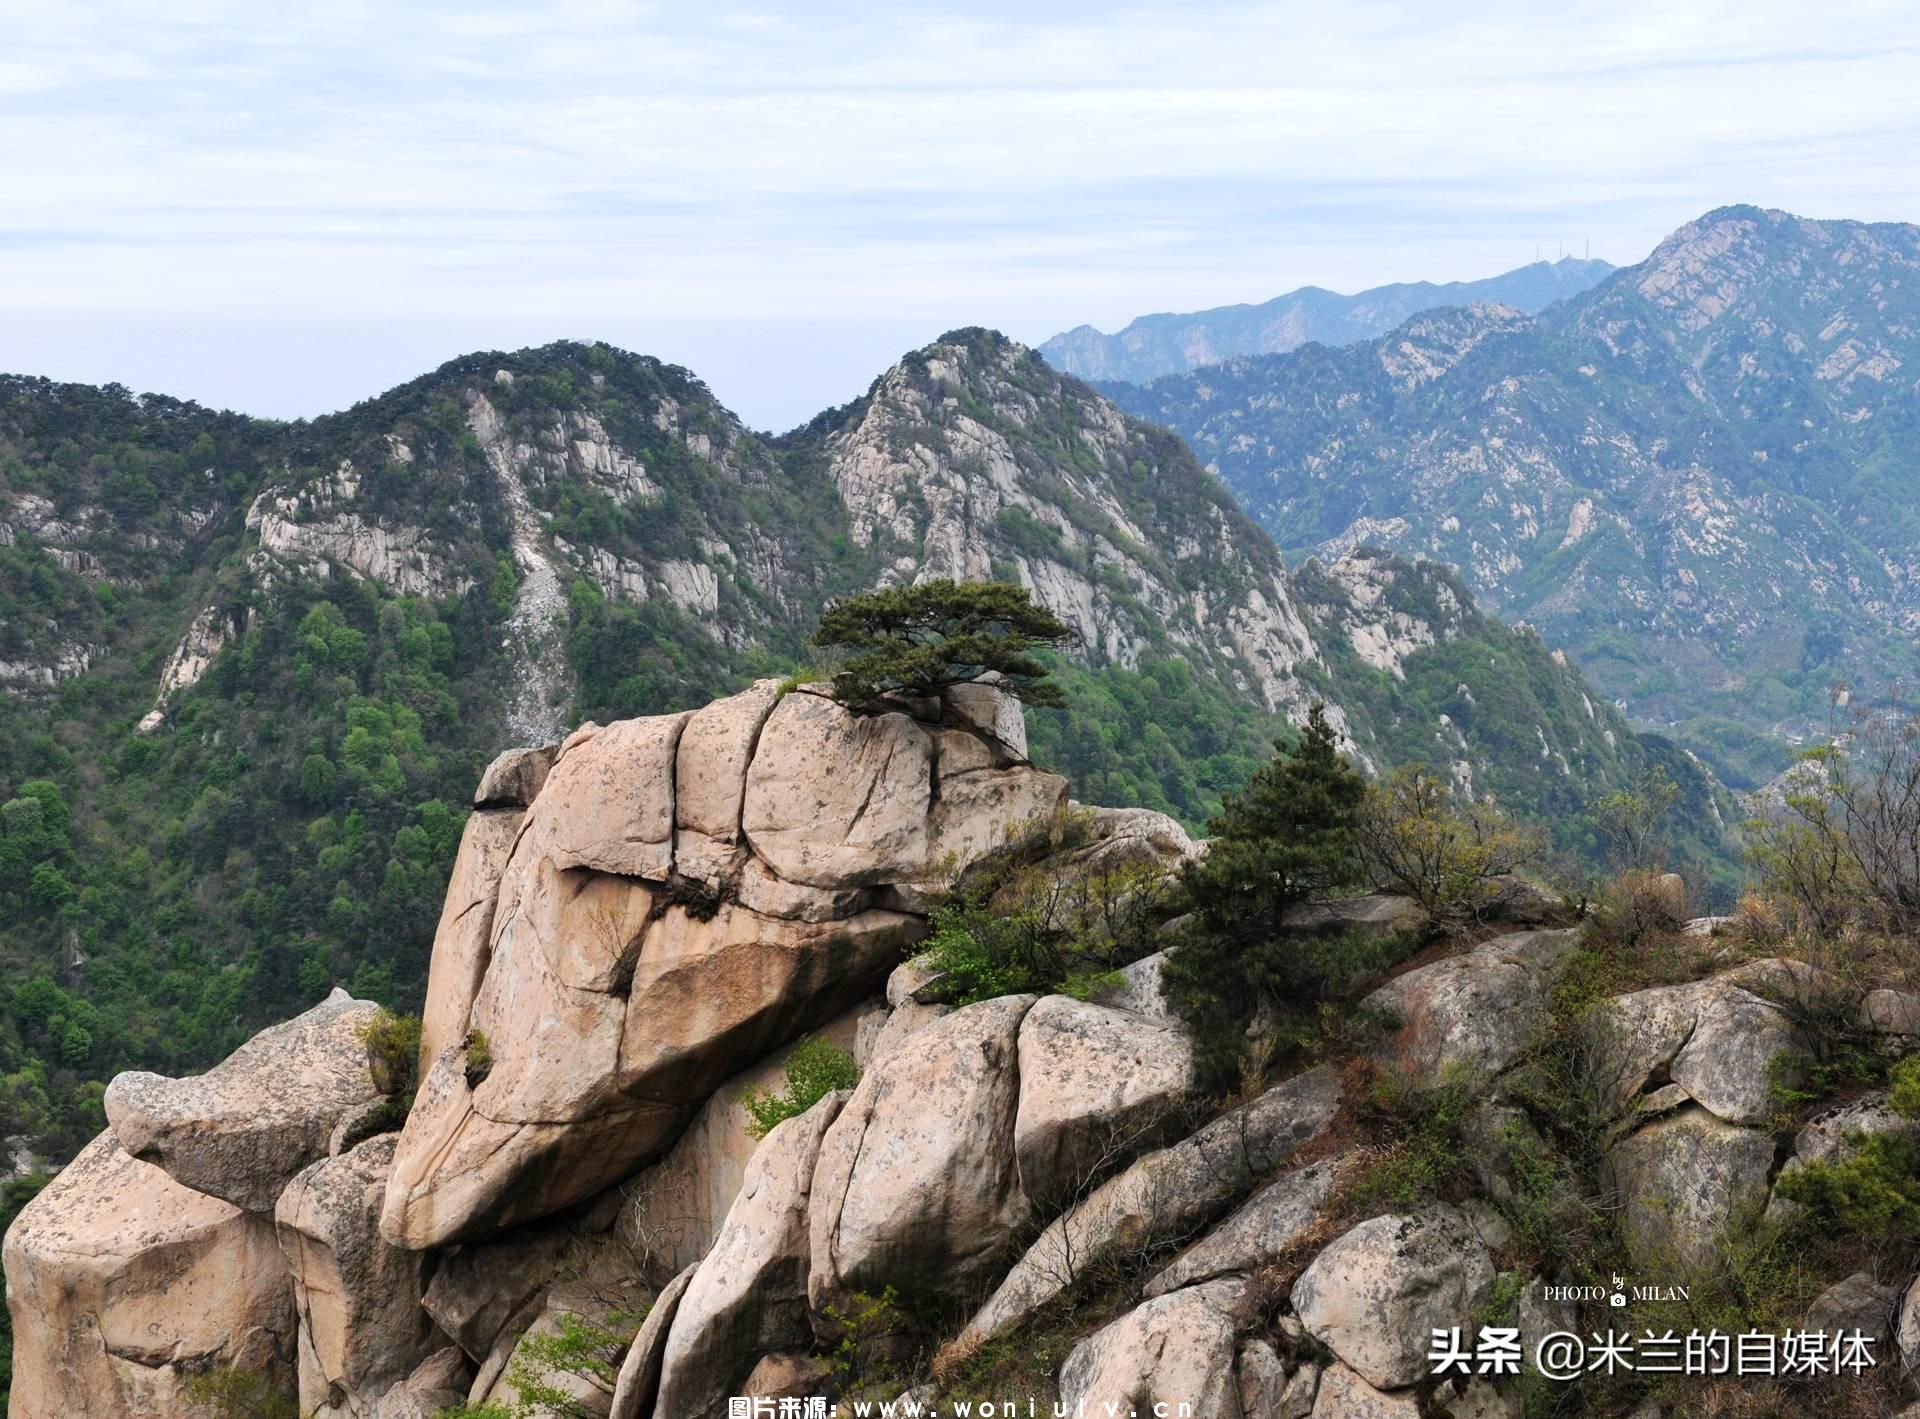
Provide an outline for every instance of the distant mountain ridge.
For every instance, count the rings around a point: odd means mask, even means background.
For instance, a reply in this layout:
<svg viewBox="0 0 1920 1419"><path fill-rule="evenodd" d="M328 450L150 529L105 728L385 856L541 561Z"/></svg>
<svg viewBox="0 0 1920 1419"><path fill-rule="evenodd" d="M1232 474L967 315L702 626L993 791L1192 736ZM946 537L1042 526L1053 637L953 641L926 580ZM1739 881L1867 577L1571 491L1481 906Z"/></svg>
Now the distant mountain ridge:
<svg viewBox="0 0 1920 1419"><path fill-rule="evenodd" d="M1920 226L1813 220L1753 207L1727 207L1678 229L1643 262L1534 317L1490 306L1427 312L1367 344L1249 357L1140 386L1102 385L1123 408L1178 430L1285 549L1328 556L1368 543L1457 566L1475 597L1507 619L1536 625L1636 716L1667 724L1736 783L1758 783L1780 767L1792 743L1821 731L1832 683L1846 679L1877 694L1914 677L1920 594Z"/></svg>
<svg viewBox="0 0 1920 1419"><path fill-rule="evenodd" d="M1383 335L1419 312L1446 306L1498 303L1530 314L1597 285L1616 268L1603 260L1566 257L1554 262L1539 261L1496 276L1475 281L1395 283L1345 295L1309 285L1260 304L1240 304L1195 312L1146 315L1111 336L1085 324L1046 340L1037 350L1056 369L1090 380L1141 383L1242 355L1286 353L1312 341L1338 347Z"/></svg>

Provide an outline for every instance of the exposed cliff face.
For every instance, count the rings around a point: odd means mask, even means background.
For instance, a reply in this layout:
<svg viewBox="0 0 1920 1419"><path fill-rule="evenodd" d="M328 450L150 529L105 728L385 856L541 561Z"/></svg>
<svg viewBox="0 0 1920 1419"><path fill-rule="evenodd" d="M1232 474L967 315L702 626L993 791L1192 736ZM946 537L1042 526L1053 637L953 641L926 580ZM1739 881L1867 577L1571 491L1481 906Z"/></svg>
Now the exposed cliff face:
<svg viewBox="0 0 1920 1419"><path fill-rule="evenodd" d="M1693 744L1749 784L1782 764L1788 743L1825 719L1827 686L1842 676L1883 686L1906 675L1906 648L1920 612L1914 573L1920 526L1910 480L1897 476L1920 403L1920 227L1806 220L1781 212L1727 207L1679 229L1641 263L1531 319L1486 308L1430 313L1363 345L1243 359L1140 387L1107 390L1126 409L1178 429L1284 546L1333 557L1363 542L1451 564L1488 607L1543 629L1640 718L1682 724Z"/></svg>

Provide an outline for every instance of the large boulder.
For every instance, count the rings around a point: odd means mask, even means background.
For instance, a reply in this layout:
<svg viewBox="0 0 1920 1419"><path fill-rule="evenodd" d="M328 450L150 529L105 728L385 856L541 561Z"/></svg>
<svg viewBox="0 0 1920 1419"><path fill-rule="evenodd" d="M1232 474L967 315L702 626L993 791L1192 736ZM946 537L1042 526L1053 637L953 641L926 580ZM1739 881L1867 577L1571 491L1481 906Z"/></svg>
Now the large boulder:
<svg viewBox="0 0 1920 1419"><path fill-rule="evenodd" d="M1039 1205L1060 1205L1136 1155L1183 1131L1196 1082L1190 1045L1184 1032L1140 1016L1062 996L1050 996L1036 1003L1021 1023L1018 1041L1019 1094L1014 1136L1020 1181L1027 1197Z"/></svg>
<svg viewBox="0 0 1920 1419"><path fill-rule="evenodd" d="M1180 1025L1181 1016L1177 1006L1167 994L1164 973L1169 952L1163 950L1152 953L1114 972L1115 979L1105 984L1090 997L1097 1003L1164 1023Z"/></svg>
<svg viewBox="0 0 1920 1419"><path fill-rule="evenodd" d="M1146 1285L1145 1294L1152 1297L1228 1274L1251 1274L1277 1259L1312 1233L1333 1197L1339 1169L1333 1160L1320 1160L1294 1170L1262 1189L1249 1201L1160 1270Z"/></svg>
<svg viewBox="0 0 1920 1419"><path fill-rule="evenodd" d="M1035 1002L1032 996L1012 996L972 1004L929 1025L865 1075L826 1135L813 1188L811 1299L816 1310L848 1309L854 1292L961 1290L984 1279L1031 1210L1018 1175L1014 1132L1019 1093L1017 1044L1022 1021Z"/></svg>
<svg viewBox="0 0 1920 1419"><path fill-rule="evenodd" d="M233 1368L255 1373L284 1388L292 1381L295 1320L292 1287L268 1219L176 1183L165 1171L128 1156L109 1131L97 1138L20 1213L5 1238L5 1270L13 1333L12 1419L120 1419L132 1415L186 1419L201 1412L184 1391L188 1378L210 1368Z"/></svg>
<svg viewBox="0 0 1920 1419"><path fill-rule="evenodd" d="M848 1098L844 1091L822 1097L807 1113L775 1126L755 1153L744 1184L713 1245L679 1299L661 1358L655 1414L676 1419L701 1419L726 1413L729 1398L741 1394L744 1383L765 1355L809 1346L813 1336L808 1316L809 1208L825 1137Z"/></svg>
<svg viewBox="0 0 1920 1419"><path fill-rule="evenodd" d="M643 1419L653 1413L667 1341L681 1301L697 1269L697 1262L686 1267L663 1288L650 1308L618 1371L608 1419Z"/></svg>
<svg viewBox="0 0 1920 1419"><path fill-rule="evenodd" d="M1007 752L1024 760L1028 755L1028 741L1023 707L1019 698L1001 687L993 672L977 680L948 686L942 691L942 701L948 718L1001 745Z"/></svg>
<svg viewBox="0 0 1920 1419"><path fill-rule="evenodd" d="M429 985L422 1015L420 1059L430 1062L465 1039L471 1025L471 1016L490 958L495 900L508 857L525 815L522 808L477 809L468 818L452 870L432 948Z"/></svg>
<svg viewBox="0 0 1920 1419"><path fill-rule="evenodd" d="M1894 1335L1895 1313L1901 1299L1900 1288L1878 1282L1869 1270L1852 1274L1824 1290L1809 1306L1804 1330L1822 1332L1837 1340L1856 1333L1868 1337L1876 1349L1882 1351Z"/></svg>
<svg viewBox="0 0 1920 1419"><path fill-rule="evenodd" d="M1058 807L1064 783L1018 763L1005 746L966 725L925 724L902 712L859 717L810 687L783 696L774 681L696 712L582 728L566 739L507 847L489 912L484 884L495 856L475 841L433 965L424 1079L397 1150L382 1227L390 1241L420 1250L463 1241L582 1202L664 1153L714 1087L869 995L926 927L924 886L995 846L1024 817Z"/></svg>
<svg viewBox="0 0 1920 1419"><path fill-rule="evenodd" d="M1239 1396L1242 1413L1249 1419L1308 1419L1313 1409L1320 1377L1320 1367L1309 1363L1297 1363L1291 1374L1272 1345L1263 1339L1252 1339L1242 1344L1238 1364Z"/></svg>
<svg viewBox="0 0 1920 1419"><path fill-rule="evenodd" d="M548 1223L520 1229L499 1237L466 1245L440 1259L422 1299L423 1310L449 1339L477 1364L484 1364L508 1330L524 1330L541 1308L573 1233L563 1225Z"/></svg>
<svg viewBox="0 0 1920 1419"><path fill-rule="evenodd" d="M714 1092L665 1156L620 1186L623 1200L615 1230L650 1272L661 1280L693 1264L708 1252L744 1183L746 1170L760 1143L749 1130L751 1121L743 1102L748 1093L782 1093L786 1086L785 1064L792 1051L788 1047L732 1077ZM812 1037L852 1052L856 1033L868 1016L863 1006L833 1019Z"/></svg>
<svg viewBox="0 0 1920 1419"><path fill-rule="evenodd" d="M616 722L604 727L585 725L565 742L528 816L527 831L536 839L531 856L546 860L556 869L580 868L663 881L668 877L673 855L674 789L678 745L688 714L670 714Z"/></svg>
<svg viewBox="0 0 1920 1419"><path fill-rule="evenodd" d="M1337 1114L1341 1095L1339 1075L1322 1066L1285 1081L1178 1142L1143 1157L1049 1224L1007 1273L993 1293L936 1361L947 1372L987 1342L1023 1323L1120 1256L1195 1233L1222 1215L1260 1179L1277 1170L1299 1148L1320 1135Z"/></svg>
<svg viewBox="0 0 1920 1419"><path fill-rule="evenodd" d="M954 776L942 773L938 778L938 795L929 814L927 874L936 881L1012 840L1024 825L1052 818L1067 802L1066 779L1025 766L1006 769L981 769Z"/></svg>
<svg viewBox="0 0 1920 1419"><path fill-rule="evenodd" d="M402 1135L387 1207L387 1233L396 1243L423 1248L549 1213L611 1186L667 1145L720 1079L833 1016L876 987L902 950L926 929L920 918L873 910L841 922L779 921L724 902L712 913L662 903L660 889L632 878L554 868L549 861L522 861L536 840L528 828L504 877L489 970L473 1012L474 1030L486 1040L491 1069L477 1082L456 1051L433 1062ZM556 801L557 770L529 819Z"/></svg>
<svg viewBox="0 0 1920 1419"><path fill-rule="evenodd" d="M927 869L932 786L932 742L926 730L902 713L857 716L829 698L803 689L784 696L766 720L747 777L741 825L754 850L776 874L788 881L831 889L919 879Z"/></svg>
<svg viewBox="0 0 1920 1419"><path fill-rule="evenodd" d="M1547 1018L1547 994L1554 971L1576 949L1577 930L1521 932L1503 936L1465 953L1402 974L1365 997L1361 1008L1393 1016L1400 1024L1380 1050L1381 1061L1419 1086L1433 1086L1453 1071L1489 1076L1515 1064Z"/></svg>
<svg viewBox="0 0 1920 1419"><path fill-rule="evenodd" d="M336 989L324 1002L292 1020L261 1032L206 1074L177 1080L145 1072L122 1073L107 1086L103 1105L114 1136L128 1155L157 1165L186 1186L255 1212L271 1213L282 1189L293 1176L326 1153L335 1125L379 1096L370 1075L363 1031L379 1008Z"/></svg>
<svg viewBox="0 0 1920 1419"><path fill-rule="evenodd" d="M1152 1298L1074 1346L1060 1369L1060 1398L1076 1414L1146 1414L1183 1412L1218 1419L1240 1419L1243 1413L1236 1369L1241 1312L1248 1302L1249 1283L1235 1277Z"/></svg>
<svg viewBox="0 0 1920 1419"><path fill-rule="evenodd" d="M1741 1124L1763 1123L1771 1110L1777 1060L1800 1048L1783 1010L1729 976L1636 992L1615 999L1594 1013L1589 1030L1604 1103L1614 1111L1624 1111L1650 1082L1662 1077L1725 1122Z"/></svg>
<svg viewBox="0 0 1920 1419"><path fill-rule="evenodd" d="M534 801L550 773L561 746L557 742L544 745L509 749L496 756L484 771L475 792L473 802L476 809L499 808L524 809Z"/></svg>
<svg viewBox="0 0 1920 1419"><path fill-rule="evenodd" d="M1389 1390L1412 1385L1424 1375L1432 1332L1455 1327L1470 1330L1490 1293L1495 1273L1488 1251L1463 1214L1450 1206L1436 1204L1410 1215L1385 1215L1364 1221L1324 1248L1293 1284L1293 1310L1307 1331L1374 1387Z"/></svg>
<svg viewBox="0 0 1920 1419"><path fill-rule="evenodd" d="M432 1320L421 1307L428 1263L422 1254L392 1248L380 1238L377 1226L396 1138L389 1134L365 1142L344 1155L319 1161L298 1175L281 1194L274 1214L278 1239L292 1276L299 1321L297 1365L301 1414L365 1417L387 1389L404 1381L439 1345Z"/></svg>
<svg viewBox="0 0 1920 1419"><path fill-rule="evenodd" d="M1621 1203L1623 1239L1634 1264L1644 1272L1682 1275L1711 1267L1719 1258L1722 1239L1757 1221L1765 1206L1775 1146L1765 1133L1729 1124L1699 1106L1689 1106L1646 1125L1615 1146L1605 1159L1602 1179Z"/></svg>

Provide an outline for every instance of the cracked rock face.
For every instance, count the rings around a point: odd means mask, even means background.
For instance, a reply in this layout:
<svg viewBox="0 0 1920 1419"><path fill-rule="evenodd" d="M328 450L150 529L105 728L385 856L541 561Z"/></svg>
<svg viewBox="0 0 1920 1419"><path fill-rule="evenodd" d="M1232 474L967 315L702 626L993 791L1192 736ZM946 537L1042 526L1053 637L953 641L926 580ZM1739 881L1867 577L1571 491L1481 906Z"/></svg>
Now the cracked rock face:
<svg viewBox="0 0 1920 1419"><path fill-rule="evenodd" d="M927 926L923 914L875 907L883 892L959 868L1064 801L1064 781L1009 761L1002 739L897 713L857 717L827 697L766 682L693 713L583 727L566 740L515 828L508 817L469 831L431 964L425 1076L394 1159L382 1226L390 1243L418 1249L470 1238L585 1200L661 1154L720 1082L869 996ZM971 710L1007 738L1019 706L984 686ZM933 751L935 738L964 741L941 773Z"/></svg>
<svg viewBox="0 0 1920 1419"><path fill-rule="evenodd" d="M333 1128L348 1114L377 1099L362 1033L379 1008L337 989L322 1004L288 1022L263 1031L206 1074L179 1080L137 1071L118 1075L107 1088L103 1103L113 1135L130 1155L157 1164L185 1185L253 1211L270 1214L283 1187L305 1166L326 1155Z"/></svg>
<svg viewBox="0 0 1920 1419"><path fill-rule="evenodd" d="M5 1238L5 1264L15 1340L11 1414L20 1419L118 1419L132 1415L185 1419L202 1411L184 1393L187 1377L211 1367L243 1368L281 1384L291 1379L294 1333L293 1289L274 1238L272 1221L181 1185L159 1168L130 1157L107 1131L98 1137L21 1212Z"/></svg>
<svg viewBox="0 0 1920 1419"><path fill-rule="evenodd" d="M958 1290L987 1276L1011 1233L1029 1216L1031 1204L1021 1188L1014 1143L1019 1096L1018 1044L1021 1022L1036 1002L1033 996L1008 996L967 1006L926 1026L862 1079L822 1143L811 1223L811 1299L816 1310L849 1310L854 1292L874 1292L906 1280L926 1290Z"/></svg>
<svg viewBox="0 0 1920 1419"><path fill-rule="evenodd" d="M1607 1102L1621 1110L1661 1075L1721 1120L1737 1124L1759 1124L1770 1114L1775 1060L1800 1048L1784 1011L1727 976L1697 982L1645 990L1617 998L1597 1013L1592 1029ZM1763 961L1742 969L1741 978L1760 983L1755 969Z"/></svg>

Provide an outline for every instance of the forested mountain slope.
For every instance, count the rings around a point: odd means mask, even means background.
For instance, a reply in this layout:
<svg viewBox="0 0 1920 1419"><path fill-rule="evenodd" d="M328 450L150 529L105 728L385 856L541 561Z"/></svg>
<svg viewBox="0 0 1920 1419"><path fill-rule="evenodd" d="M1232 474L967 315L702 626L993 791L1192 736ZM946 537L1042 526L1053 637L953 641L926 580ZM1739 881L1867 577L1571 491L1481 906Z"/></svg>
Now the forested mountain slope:
<svg viewBox="0 0 1920 1419"><path fill-rule="evenodd" d="M1241 359L1140 387L1106 389L1126 409L1179 430L1284 548L1330 556L1367 542L1454 565L1476 597L1508 620L1536 625L1637 718L1666 724L1738 784L1756 783L1781 767L1791 746L1824 724L1830 685L1843 678L1877 693L1914 674L1913 633L1920 620L1920 226L1805 220L1779 211L1721 208L1673 234L1648 259L1534 318L1494 306L1431 312L1368 344Z"/></svg>
<svg viewBox="0 0 1920 1419"><path fill-rule="evenodd" d="M1667 745L1639 738L1536 638L1479 617L1459 583L1436 569L1365 556L1296 573L1173 434L1136 420L1000 335L969 329L907 356L859 399L778 440L747 431L689 372L596 344L470 356L341 414L293 426L256 421L155 397L12 378L0 382L0 805L0 1129L63 1156L98 1128L99 1085L121 1068L191 1071L341 982L358 995L416 1003L453 850L480 767L503 745L555 737L576 722L686 707L811 659L807 636L834 595L940 575L1017 579L1082 635L1062 671L1073 705L1031 715L1034 752L1092 800L1166 807L1197 823L1264 758L1284 720L1324 696L1369 765L1429 759L1465 786L1549 819L1563 848L1584 845L1584 804L1659 759L1687 784L1697 846L1710 850L1717 801L1709 779Z"/></svg>

